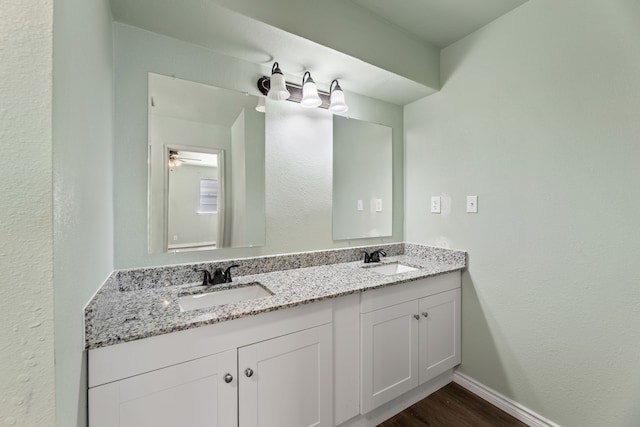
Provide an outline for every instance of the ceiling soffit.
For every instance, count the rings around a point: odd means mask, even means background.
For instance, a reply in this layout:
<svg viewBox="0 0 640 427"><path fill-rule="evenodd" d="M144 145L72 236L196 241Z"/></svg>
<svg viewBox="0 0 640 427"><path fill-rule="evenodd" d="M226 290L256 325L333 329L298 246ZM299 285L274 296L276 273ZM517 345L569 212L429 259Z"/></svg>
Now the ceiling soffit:
<svg viewBox="0 0 640 427"><path fill-rule="evenodd" d="M399 105L405 105L439 90L439 46L456 37L463 37L470 29L494 19L494 15L505 9L505 4L515 7L526 0L393 0L325 0L321 2L310 0L174 0L111 0L112 13L116 21L205 47L220 53L262 66L264 74L269 74L273 61L278 61L288 81L299 81L306 70L310 70L320 89L327 90L331 79L339 78L343 89ZM415 34L421 22L439 28L430 31L435 35ZM491 15L477 4L491 4ZM455 28L457 32L445 31L442 27ZM475 4L464 11L463 5ZM420 17L429 15L429 19L421 21ZM409 22L407 15L415 20ZM393 3L393 7L384 6Z"/></svg>
<svg viewBox="0 0 640 427"><path fill-rule="evenodd" d="M384 0L349 0L361 7L373 12L382 18L404 29L417 38L441 49L461 39L523 4L528 0L396 0L392 1Z"/></svg>

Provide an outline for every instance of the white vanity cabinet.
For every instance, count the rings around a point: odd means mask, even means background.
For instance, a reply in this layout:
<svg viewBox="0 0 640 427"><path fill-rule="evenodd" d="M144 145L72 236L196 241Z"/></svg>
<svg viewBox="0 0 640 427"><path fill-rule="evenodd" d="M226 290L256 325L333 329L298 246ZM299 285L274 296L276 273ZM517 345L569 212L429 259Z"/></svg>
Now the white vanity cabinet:
<svg viewBox="0 0 640 427"><path fill-rule="evenodd" d="M296 427L329 426L333 423L332 403L333 399L332 374L331 366L332 362L331 325L324 325L238 349L239 383L239 427Z"/></svg>
<svg viewBox="0 0 640 427"><path fill-rule="evenodd" d="M420 321L419 330L419 383L423 384L457 365L461 362L461 291L460 288L423 298L419 302Z"/></svg>
<svg viewBox="0 0 640 427"><path fill-rule="evenodd" d="M421 398L447 383L446 373L460 363L460 271L455 271L414 281L332 299L95 349L89 351L89 427L316 427L370 425L394 415L390 410L402 410L408 398ZM371 411L392 400L390 405Z"/></svg>
<svg viewBox="0 0 640 427"><path fill-rule="evenodd" d="M333 426L333 345L330 303L323 302L306 306L174 333L89 351L89 427L232 427L288 427Z"/></svg>
<svg viewBox="0 0 640 427"><path fill-rule="evenodd" d="M460 310L461 296L459 271L418 281L363 293L361 303L361 412L364 414L451 369L461 362L460 343Z"/></svg>
<svg viewBox="0 0 640 427"><path fill-rule="evenodd" d="M139 427L143 426L166 427L186 426L195 427L221 427L237 425L237 382L226 383L224 377L236 372L236 351L232 350L179 364L106 384L89 390L89 426L94 427Z"/></svg>

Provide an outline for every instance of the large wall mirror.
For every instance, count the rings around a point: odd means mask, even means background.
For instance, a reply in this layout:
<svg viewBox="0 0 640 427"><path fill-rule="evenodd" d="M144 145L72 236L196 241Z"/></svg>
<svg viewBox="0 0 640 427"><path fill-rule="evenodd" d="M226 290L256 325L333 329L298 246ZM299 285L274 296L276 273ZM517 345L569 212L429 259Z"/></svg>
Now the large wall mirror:
<svg viewBox="0 0 640 427"><path fill-rule="evenodd" d="M150 253L174 252L260 246L265 244L264 135L265 124L264 113L256 111L257 97L225 89L156 74L148 73L148 133L149 141L148 232Z"/></svg>
<svg viewBox="0 0 640 427"><path fill-rule="evenodd" d="M393 174L392 151L392 127L339 116L333 116L333 237L336 240L392 236L392 192Z"/></svg>

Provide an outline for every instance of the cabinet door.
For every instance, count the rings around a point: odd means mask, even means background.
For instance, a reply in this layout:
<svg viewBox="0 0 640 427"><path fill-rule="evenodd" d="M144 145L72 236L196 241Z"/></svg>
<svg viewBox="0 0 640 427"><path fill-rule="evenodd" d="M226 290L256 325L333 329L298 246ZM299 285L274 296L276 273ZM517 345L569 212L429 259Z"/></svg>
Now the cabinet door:
<svg viewBox="0 0 640 427"><path fill-rule="evenodd" d="M237 354L236 349L183 363L89 389L89 427L227 427L237 425ZM225 380L226 373L232 375L233 379L228 384Z"/></svg>
<svg viewBox="0 0 640 427"><path fill-rule="evenodd" d="M460 288L420 299L420 311L421 315L420 328L420 384L432 379L457 365L461 362L461 316L460 312L461 296Z"/></svg>
<svg viewBox="0 0 640 427"><path fill-rule="evenodd" d="M414 300L367 313L361 314L361 358L361 380L362 384L361 397L361 410L363 414L389 401L418 386L418 342L419 320L414 317L418 315L418 301Z"/></svg>
<svg viewBox="0 0 640 427"><path fill-rule="evenodd" d="M332 336L331 325L327 324L251 345L238 349L239 387L239 427L290 427L331 426L333 422L333 411Z"/></svg>

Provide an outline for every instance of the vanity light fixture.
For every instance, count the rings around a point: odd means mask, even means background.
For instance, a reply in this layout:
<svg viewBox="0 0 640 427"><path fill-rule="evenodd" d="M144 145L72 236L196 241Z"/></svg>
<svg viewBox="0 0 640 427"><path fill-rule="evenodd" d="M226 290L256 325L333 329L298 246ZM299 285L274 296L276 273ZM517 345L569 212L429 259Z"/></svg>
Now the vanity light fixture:
<svg viewBox="0 0 640 427"><path fill-rule="evenodd" d="M275 62L272 68L272 72L270 80L270 87L267 96L271 99L279 101L288 99L290 97L290 93L287 89L286 82L277 62Z"/></svg>
<svg viewBox="0 0 640 427"><path fill-rule="evenodd" d="M317 86L311 76L310 72L307 70L303 76L302 83L302 98L300 102L301 106L307 108L314 108L319 106L323 103L318 94Z"/></svg>
<svg viewBox="0 0 640 427"><path fill-rule="evenodd" d="M277 62L275 62L272 68L272 72L271 77L263 76L258 79L257 86L261 93L271 99L276 100L286 100L299 103L304 107L308 108L319 107L324 109L328 109L333 113L344 113L348 111L348 107L345 102L344 92L342 90L337 79L333 80L330 86L330 92L319 91L311 76L310 71L306 71L302 80L302 85L286 82ZM277 94L283 94L286 90L286 96Z"/></svg>
<svg viewBox="0 0 640 427"><path fill-rule="evenodd" d="M342 90L336 78L330 83L330 103L329 110L334 113L344 113L348 111L348 107L345 102L344 92Z"/></svg>

